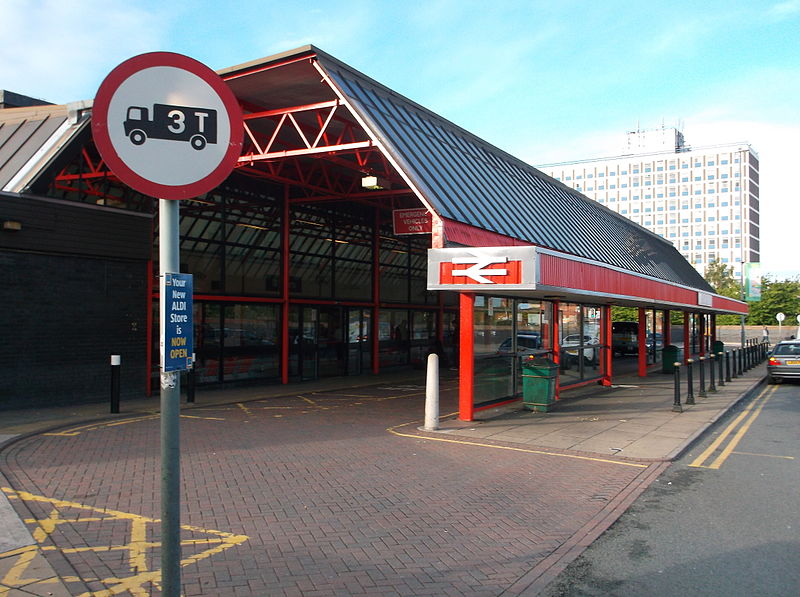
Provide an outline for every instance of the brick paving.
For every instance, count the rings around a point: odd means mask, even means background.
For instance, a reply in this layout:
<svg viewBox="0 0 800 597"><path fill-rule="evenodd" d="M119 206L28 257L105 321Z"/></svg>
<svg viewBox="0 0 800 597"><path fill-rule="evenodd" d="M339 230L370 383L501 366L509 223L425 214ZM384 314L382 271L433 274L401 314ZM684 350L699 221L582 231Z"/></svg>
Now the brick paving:
<svg viewBox="0 0 800 597"><path fill-rule="evenodd" d="M442 442L426 436L402 437L387 429L422 419L424 392L420 387L379 385L330 393L315 392L184 411L181 421L183 558L184 595L515 595L534 587L555 555L587 537L587 530L617 508L620 494L626 499L650 469L625 461L578 459L557 454L502 450L458 441ZM13 505L23 515L52 521L53 529L41 545L46 558L74 595L127 586L130 595L158 595L158 519L160 515L159 419L139 416L20 440L0 453L0 468L15 491ZM442 392L442 413L456 410L455 388L449 385ZM421 421L403 428L413 432Z"/></svg>

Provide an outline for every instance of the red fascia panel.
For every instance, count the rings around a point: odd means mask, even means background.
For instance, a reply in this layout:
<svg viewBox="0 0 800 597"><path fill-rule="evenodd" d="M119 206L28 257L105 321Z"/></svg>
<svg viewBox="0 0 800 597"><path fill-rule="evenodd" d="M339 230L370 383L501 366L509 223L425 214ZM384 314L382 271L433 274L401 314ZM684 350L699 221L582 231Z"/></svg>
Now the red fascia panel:
<svg viewBox="0 0 800 597"><path fill-rule="evenodd" d="M530 246L531 242L527 242L511 237L445 218L442 218L443 227L447 241L470 247L517 246Z"/></svg>
<svg viewBox="0 0 800 597"><path fill-rule="evenodd" d="M718 296L714 296L713 299L712 305L715 310L735 311L734 312L746 315L749 311L748 306L737 300Z"/></svg>
<svg viewBox="0 0 800 597"><path fill-rule="evenodd" d="M614 295L636 297L661 302L669 302L692 305L697 305L697 291L688 289L591 264L540 253L539 258L539 284Z"/></svg>

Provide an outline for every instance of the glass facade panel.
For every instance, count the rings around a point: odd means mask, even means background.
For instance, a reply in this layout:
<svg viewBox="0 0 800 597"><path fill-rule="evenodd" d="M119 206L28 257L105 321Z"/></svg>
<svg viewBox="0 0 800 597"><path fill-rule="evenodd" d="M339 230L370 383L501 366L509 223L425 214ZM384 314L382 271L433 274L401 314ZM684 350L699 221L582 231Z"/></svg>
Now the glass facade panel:
<svg viewBox="0 0 800 597"><path fill-rule="evenodd" d="M379 313L379 363L381 368L409 364L409 340L408 309L381 309Z"/></svg>
<svg viewBox="0 0 800 597"><path fill-rule="evenodd" d="M427 355L435 351L436 346L436 314L431 311L412 311L411 315L412 319L412 324L410 346L410 356L412 365L416 367L422 368L426 366Z"/></svg>
<svg viewBox="0 0 800 597"><path fill-rule="evenodd" d="M229 304L224 306L214 303L197 302L194 306L196 370L198 383L227 382L248 379L276 379L279 375L280 345L278 331L279 306L270 304Z"/></svg>
<svg viewBox="0 0 800 597"><path fill-rule="evenodd" d="M223 341L223 382L256 378L277 378L279 374L280 345L278 331L279 327L278 320L279 306L270 304L236 304L225 305L223 315L224 328Z"/></svg>
<svg viewBox="0 0 800 597"><path fill-rule="evenodd" d="M514 300L507 298L477 296L475 300L474 315L474 401L476 405L506 398L514 397L514 374L517 364L517 358L513 350L500 349L507 338L513 337L514 329Z"/></svg>
<svg viewBox="0 0 800 597"><path fill-rule="evenodd" d="M560 375L560 385L564 386L599 377L601 373L600 360L601 353L600 336L601 317L602 309L597 306L562 303L559 307Z"/></svg>

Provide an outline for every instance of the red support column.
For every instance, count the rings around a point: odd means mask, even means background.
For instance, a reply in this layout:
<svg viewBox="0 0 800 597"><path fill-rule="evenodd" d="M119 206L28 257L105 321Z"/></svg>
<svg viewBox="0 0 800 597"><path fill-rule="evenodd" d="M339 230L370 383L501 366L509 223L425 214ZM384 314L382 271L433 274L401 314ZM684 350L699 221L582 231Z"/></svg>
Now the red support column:
<svg viewBox="0 0 800 597"><path fill-rule="evenodd" d="M647 358L646 335L646 311L644 307L638 307L638 377L646 377L647 373Z"/></svg>
<svg viewBox="0 0 800 597"><path fill-rule="evenodd" d="M613 372L612 367L613 356L612 339L612 330L611 309L608 305L601 308L601 342L602 346L601 371L601 385L609 387L612 383L612 376Z"/></svg>
<svg viewBox="0 0 800 597"><path fill-rule="evenodd" d="M663 310L663 346L665 347L671 344L671 312L668 310Z"/></svg>
<svg viewBox="0 0 800 597"><path fill-rule="evenodd" d="M370 332L372 340L372 372L377 375L380 370L379 355L379 334L380 274L380 207L375 207L372 246L373 253L372 276L372 294L373 312L371 320L372 328Z"/></svg>
<svg viewBox="0 0 800 597"><path fill-rule="evenodd" d="M690 314L684 310L683 332L684 340L684 360L683 358L684 365L688 364L688 359L690 358L691 350L690 325Z"/></svg>
<svg viewBox="0 0 800 597"><path fill-rule="evenodd" d="M465 421L472 421L474 412L474 294L461 292L460 296L459 323L459 361L460 365L459 376L459 419Z"/></svg>
<svg viewBox="0 0 800 597"><path fill-rule="evenodd" d="M555 390L555 400L560 400L560 345L559 339L560 333L559 316L559 301L552 301L552 324L551 329L552 335L550 339L553 352L553 360L557 367L558 375L556 379Z"/></svg>
<svg viewBox="0 0 800 597"><path fill-rule="evenodd" d="M290 231L289 186L284 184L284 199L282 208L281 229L281 252L283 265L282 270L281 295L281 357L280 362L281 384L289 384L289 291L290 269L290 241L289 237ZM298 358L302 358L302 353Z"/></svg>

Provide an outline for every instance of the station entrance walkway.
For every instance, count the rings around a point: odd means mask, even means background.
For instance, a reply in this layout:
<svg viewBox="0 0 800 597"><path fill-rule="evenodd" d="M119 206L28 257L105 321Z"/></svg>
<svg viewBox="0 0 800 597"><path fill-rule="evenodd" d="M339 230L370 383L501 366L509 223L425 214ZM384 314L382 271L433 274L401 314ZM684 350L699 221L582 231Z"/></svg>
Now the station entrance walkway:
<svg viewBox="0 0 800 597"><path fill-rule="evenodd" d="M187 595L346 593L534 595L616 519L679 453L737 402L759 388L765 372L761 364L679 413L673 412L672 376L652 372L647 378L619 376L611 388L589 385L562 393L563 400L549 413L524 412L519 404L477 412L478 420L467 423L443 415L439 431L420 431L424 410L424 371L372 378L327 380L302 386L198 391L195 403L182 408L185 522L186 534L184 579ZM0 592L13 597L33 594L62 596L131 587L145 595L157 583L158 455L158 398L123 401L120 415L109 415L107 405L0 412L0 529ZM456 411L457 386L451 372L442 374L441 413ZM134 541L137 532L156 538L145 546Z"/></svg>

